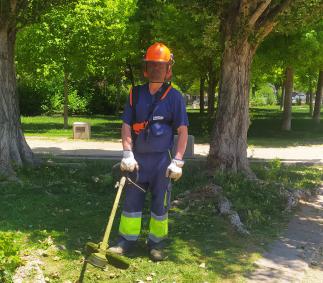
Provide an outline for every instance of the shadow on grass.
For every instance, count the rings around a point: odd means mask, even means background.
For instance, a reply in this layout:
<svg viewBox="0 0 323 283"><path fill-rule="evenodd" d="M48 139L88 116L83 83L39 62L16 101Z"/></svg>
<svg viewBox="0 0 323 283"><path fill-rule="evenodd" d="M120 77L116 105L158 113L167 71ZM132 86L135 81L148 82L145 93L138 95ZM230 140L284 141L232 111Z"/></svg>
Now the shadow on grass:
<svg viewBox="0 0 323 283"><path fill-rule="evenodd" d="M20 231L26 235L26 245L44 249L48 248L48 236L52 238L56 245L65 247L59 252L62 262L51 262L61 270L79 262L80 252L87 241L100 242L115 195L116 191L110 175L112 161L101 161L83 162L81 167L77 160L74 167L73 162L69 161L64 165L60 164L44 165L35 169L25 168L18 173L22 184L0 183L1 198L0 213L0 231ZM201 276L206 279L227 278L238 275L250 265L250 256L247 252L243 257L240 252L246 249L248 241L241 240L235 232L231 231L227 223L220 217L215 217L212 209L205 207L201 210L192 210L192 214L180 215L174 211L170 211L170 234L172 238L169 250L169 260L160 266L154 265L148 261L147 251L144 241L147 234L148 220L148 211L146 210L143 223L143 236L139 242L139 246L131 259L132 263L137 269L130 269L131 281L127 281L130 275L120 276L120 282L133 282L138 273L138 269L143 269L147 274L152 267L170 276L179 276L185 281L196 282ZM186 182L175 184L174 195L185 190ZM116 238L121 208L115 221L111 238ZM74 271L66 271L67 275L72 272L74 277L80 268L79 263ZM202 262L206 262L207 270L199 266Z"/></svg>
<svg viewBox="0 0 323 283"><path fill-rule="evenodd" d="M114 182L110 174L113 161L86 161L56 160L56 163L45 164L37 168L24 168L19 172L20 184L0 183L0 231L21 231L26 237L26 247L41 248L45 249L49 246L48 239L49 235L56 245L64 247L59 253L61 261L55 261L50 256L44 259L46 263L45 274L51 268L60 271L61 279L77 278L81 269L80 252L87 241L100 242L103 234L116 192L114 188ZM256 247L259 243L275 235L277 231L269 227L260 226L252 237L244 238L237 234L221 216L214 216L214 205L206 202L197 204L189 203L189 210L170 210L170 233L169 260L159 265L149 262L145 242L147 234L149 207L147 202L143 222L143 235L139 242L139 246L131 256L130 260L131 264L129 270L121 272L111 267L111 271L119 274L116 282L133 282L139 278L144 278L153 271L159 276L158 280L173 280L191 282L219 282L223 279L230 279L241 276L253 268L252 263L256 252L262 250ZM203 162L186 166L184 174L187 177L175 183L173 193L174 197L188 189L199 188L208 182L204 175L195 174L203 169ZM101 276L88 282L102 282L102 276L108 276L103 271L92 271L85 276ZM304 171L299 171L291 167L291 171L298 176L297 183L301 184L305 178ZM114 224L111 240L116 238L121 208ZM289 175L283 174L271 177L285 180ZM261 176L266 179L268 171L264 169ZM238 191L237 194L246 195L245 193ZM269 172L275 172L273 167ZM239 203L233 204L239 207Z"/></svg>

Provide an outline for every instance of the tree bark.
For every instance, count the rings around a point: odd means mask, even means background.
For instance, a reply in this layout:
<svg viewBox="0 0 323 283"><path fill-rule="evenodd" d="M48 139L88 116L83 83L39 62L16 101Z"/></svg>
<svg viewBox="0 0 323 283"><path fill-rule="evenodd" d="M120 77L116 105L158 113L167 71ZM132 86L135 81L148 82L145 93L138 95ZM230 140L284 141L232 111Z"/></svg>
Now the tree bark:
<svg viewBox="0 0 323 283"><path fill-rule="evenodd" d="M320 114L322 101L323 85L323 70L320 70L318 78L317 89L315 98L315 102L314 109L313 118L316 123L320 123Z"/></svg>
<svg viewBox="0 0 323 283"><path fill-rule="evenodd" d="M312 90L309 94L310 98L308 99L310 100L309 103L309 113L312 118L313 112L313 95Z"/></svg>
<svg viewBox="0 0 323 283"><path fill-rule="evenodd" d="M308 93L309 99L308 103L309 105L309 114L312 118L313 114L313 91L311 83L309 83Z"/></svg>
<svg viewBox="0 0 323 283"><path fill-rule="evenodd" d="M284 107L285 91L285 79L282 84L282 92L280 100L280 110L283 111Z"/></svg>
<svg viewBox="0 0 323 283"><path fill-rule="evenodd" d="M293 70L291 67L287 67L286 70L285 89L284 106L283 115L282 126L282 130L289 131L291 130L292 107L292 101L293 81Z"/></svg>
<svg viewBox="0 0 323 283"><path fill-rule="evenodd" d="M204 109L205 103L204 98L205 82L205 78L206 77L202 76L200 78L200 113L202 114L204 113Z"/></svg>
<svg viewBox="0 0 323 283"><path fill-rule="evenodd" d="M249 94L250 70L251 62L253 57L254 51L246 39L240 46L235 45L231 42L227 42L223 55L221 66L221 71L219 87L219 96L217 112L210 145L210 151L208 157L208 167L223 170L229 170L234 172L241 171L249 175L253 175L250 169L247 157L247 133L249 125Z"/></svg>
<svg viewBox="0 0 323 283"><path fill-rule="evenodd" d="M127 78L130 80L132 87L133 89L135 86L135 84L133 70L132 66L129 62L127 65L126 71L125 73Z"/></svg>
<svg viewBox="0 0 323 283"><path fill-rule="evenodd" d="M64 129L67 129L68 127L68 106L69 102L68 97L68 74L64 69Z"/></svg>
<svg viewBox="0 0 323 283"><path fill-rule="evenodd" d="M15 23L11 22L4 22L0 27L0 174L8 176L14 174L12 165L21 166L24 162L33 163L34 159L33 154L24 137L21 125L18 98L16 91L16 76L14 60L14 51L16 35Z"/></svg>
<svg viewBox="0 0 323 283"><path fill-rule="evenodd" d="M306 99L305 104L309 105L310 97L310 93L309 90L306 94Z"/></svg>
<svg viewBox="0 0 323 283"><path fill-rule="evenodd" d="M274 26L278 23L277 16L283 12L291 2L291 0L283 0L278 3L273 3L269 0L263 1L259 0L255 1L244 1L228 1L221 17L221 22L220 26L221 34L221 40L223 51L221 61L221 72L219 88L219 97L215 123L213 129L210 145L210 150L208 158L208 167L212 169L229 170L235 172L239 171L244 173L250 177L255 177L249 166L247 155L247 135L249 124L249 108L250 68L253 57L257 48L264 38L273 30Z"/></svg>
<svg viewBox="0 0 323 283"><path fill-rule="evenodd" d="M218 81L217 73L212 68L210 71L209 75L208 94L208 114L212 117L215 111L215 92Z"/></svg>

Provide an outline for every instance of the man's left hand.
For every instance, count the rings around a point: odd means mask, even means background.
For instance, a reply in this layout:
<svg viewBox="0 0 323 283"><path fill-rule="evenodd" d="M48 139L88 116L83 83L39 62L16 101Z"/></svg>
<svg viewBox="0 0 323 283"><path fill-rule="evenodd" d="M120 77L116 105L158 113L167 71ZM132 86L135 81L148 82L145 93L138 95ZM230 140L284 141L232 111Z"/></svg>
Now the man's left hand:
<svg viewBox="0 0 323 283"><path fill-rule="evenodd" d="M182 174L182 168L184 164L184 161L182 160L176 159L172 159L172 161L170 165L168 167L166 173L166 177L168 177L175 180L176 181L181 178Z"/></svg>

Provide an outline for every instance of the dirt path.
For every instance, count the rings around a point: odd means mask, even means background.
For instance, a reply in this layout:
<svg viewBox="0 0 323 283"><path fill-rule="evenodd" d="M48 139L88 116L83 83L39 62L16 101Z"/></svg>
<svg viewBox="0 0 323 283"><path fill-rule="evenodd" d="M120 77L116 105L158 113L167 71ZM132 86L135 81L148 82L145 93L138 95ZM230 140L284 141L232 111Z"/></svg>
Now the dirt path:
<svg viewBox="0 0 323 283"><path fill-rule="evenodd" d="M323 192L323 186L317 197L309 202L302 202L299 209L289 224L287 229L280 238L269 247L269 251L264 254L262 258L256 261L257 268L253 273L248 276L248 283L261 282L281 283L290 282L313 283L323 283Z"/></svg>
<svg viewBox="0 0 323 283"><path fill-rule="evenodd" d="M122 153L121 141L112 142L106 141L85 141L79 140L75 141L67 138L50 138L50 139L35 137L27 137L27 142L35 153L48 154L67 156L82 156L87 157L87 156L107 158L110 157L120 157ZM278 158L285 162L305 162L317 164L323 164L323 145L318 145L316 146L302 146L282 148L271 148L253 147L248 149L248 157L254 160L266 160ZM195 152L195 157L200 157L202 158L207 156L209 149L209 144L195 144L194 150Z"/></svg>

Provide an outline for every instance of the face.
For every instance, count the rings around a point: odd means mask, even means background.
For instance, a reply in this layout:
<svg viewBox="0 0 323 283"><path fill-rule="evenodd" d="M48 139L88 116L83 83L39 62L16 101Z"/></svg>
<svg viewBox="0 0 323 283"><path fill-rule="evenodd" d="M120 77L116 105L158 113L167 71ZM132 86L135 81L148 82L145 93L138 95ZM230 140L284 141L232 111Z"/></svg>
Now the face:
<svg viewBox="0 0 323 283"><path fill-rule="evenodd" d="M169 64L164 62L158 62L148 61L146 67L148 69L146 69L148 76L149 80L152 82L164 82L167 77L167 73L169 72Z"/></svg>

